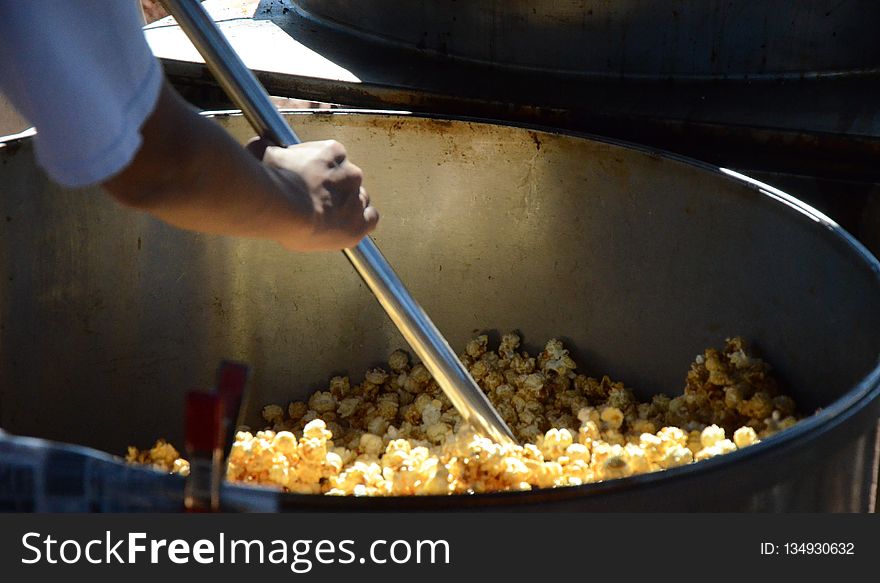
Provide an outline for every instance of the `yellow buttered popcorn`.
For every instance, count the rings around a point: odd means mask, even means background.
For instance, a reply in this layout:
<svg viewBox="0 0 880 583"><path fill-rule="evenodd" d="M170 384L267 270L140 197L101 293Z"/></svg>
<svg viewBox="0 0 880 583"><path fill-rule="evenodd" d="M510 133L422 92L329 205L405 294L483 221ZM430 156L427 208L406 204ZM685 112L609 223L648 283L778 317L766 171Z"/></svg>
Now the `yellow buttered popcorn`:
<svg viewBox="0 0 880 583"><path fill-rule="evenodd" d="M737 448L741 449L758 442L757 434L755 432L751 427L740 427L734 434L734 442Z"/></svg>
<svg viewBox="0 0 880 583"><path fill-rule="evenodd" d="M676 397L660 394L642 402L621 382L579 374L571 354L558 339L550 339L536 358L523 351L518 334L504 334L496 351L490 348L488 335L470 340L460 358L522 445L500 445L474 433L463 421L425 367L398 349L389 356L387 368L369 369L360 384L347 377L335 377L304 401L293 401L285 408L268 404L262 411L268 430L237 433L228 462L227 480L273 486L292 492L334 495L375 496L464 494L581 485L678 467L747 447L797 422L794 401L781 393L765 362L755 356L740 338L730 339L722 350L708 349L692 363L684 394ZM128 460L179 473L189 470L174 448L162 441L145 453L130 447Z"/></svg>

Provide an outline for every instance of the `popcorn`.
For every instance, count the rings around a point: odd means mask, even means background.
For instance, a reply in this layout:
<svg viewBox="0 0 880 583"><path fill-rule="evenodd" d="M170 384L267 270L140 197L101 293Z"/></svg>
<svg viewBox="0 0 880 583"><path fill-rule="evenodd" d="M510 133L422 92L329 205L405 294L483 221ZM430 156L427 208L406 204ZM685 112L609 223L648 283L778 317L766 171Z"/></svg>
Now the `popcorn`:
<svg viewBox="0 0 880 583"><path fill-rule="evenodd" d="M591 460L592 451L589 446L579 443L573 443L567 447L565 451L565 457L567 457L570 463L573 462L583 462L588 465Z"/></svg>
<svg viewBox="0 0 880 583"><path fill-rule="evenodd" d="M356 412L362 401L361 397L350 397L339 401L337 411L338 416L344 419L352 416Z"/></svg>
<svg viewBox="0 0 880 583"><path fill-rule="evenodd" d="M645 433L640 436L639 443L640 447L645 453L646 458L651 464L658 465L665 456L666 454L666 448L663 441L656 435Z"/></svg>
<svg viewBox="0 0 880 583"><path fill-rule="evenodd" d="M533 400L540 399L545 394L544 390L544 384L545 378L543 374L539 373L533 373L525 376L521 383L522 391Z"/></svg>
<svg viewBox="0 0 880 583"><path fill-rule="evenodd" d="M424 406L421 413L423 424L427 426L434 425L440 421L442 404L439 400L433 400L433 401Z"/></svg>
<svg viewBox="0 0 880 583"><path fill-rule="evenodd" d="M337 399L341 399L349 394L351 390L350 379L344 376L336 376L331 379L329 390Z"/></svg>
<svg viewBox="0 0 880 583"><path fill-rule="evenodd" d="M669 446L677 445L684 446L686 445L688 437L683 430L677 427L664 427L657 433L657 437L659 437L663 443Z"/></svg>
<svg viewBox="0 0 880 583"><path fill-rule="evenodd" d="M635 419L630 425L630 433L633 435L640 435L644 433L655 433L657 430L655 423L646 419Z"/></svg>
<svg viewBox="0 0 880 583"><path fill-rule="evenodd" d="M416 364L412 369L410 373L410 377L413 381L422 386L426 385L431 379L431 375L430 374L425 366L421 364Z"/></svg>
<svg viewBox="0 0 880 583"><path fill-rule="evenodd" d="M425 429L425 435L427 440L435 444L441 444L452 432L452 428L447 423L441 422L437 422L430 425Z"/></svg>
<svg viewBox="0 0 880 583"><path fill-rule="evenodd" d="M389 357L388 362L389 366L394 373L399 373L405 370L409 365L409 358L406 352L399 350L395 350Z"/></svg>
<svg viewBox="0 0 880 583"><path fill-rule="evenodd" d="M262 416L265 421L271 424L275 424L283 421L284 415L284 411L279 405L266 405L262 410Z"/></svg>
<svg viewBox="0 0 880 583"><path fill-rule="evenodd" d="M704 446L702 440L702 432L696 429L692 430L688 433L687 446L695 456Z"/></svg>
<svg viewBox="0 0 880 583"><path fill-rule="evenodd" d="M468 342L466 348L466 352L468 356L476 359L481 357L486 353L488 341L488 336L482 335Z"/></svg>
<svg viewBox="0 0 880 583"><path fill-rule="evenodd" d="M337 400L330 391L323 392L318 391L311 396L308 402L309 408L319 413L328 413L336 410Z"/></svg>
<svg viewBox="0 0 880 583"><path fill-rule="evenodd" d="M373 418L368 422L367 426L367 430L371 433L378 435L383 435L389 426L389 423L383 418L378 416Z"/></svg>
<svg viewBox="0 0 880 583"><path fill-rule="evenodd" d="M666 417L666 423L675 424L683 419L695 420L707 425L716 424L730 434L740 427L747 426L754 428L757 433L767 430L771 433L779 429L768 427L768 422L776 410L782 418L794 415L794 403L789 397L781 395L778 385L770 373L770 366L760 359L752 355L744 340L738 337L726 340L724 350L707 349L702 356L693 363L687 377L684 397Z"/></svg>
<svg viewBox="0 0 880 583"><path fill-rule="evenodd" d="M708 349L696 358L688 373L684 394L673 398L659 393L641 404L623 382L577 374L574 362L560 340L550 339L536 358L520 351L520 336L504 333L497 351L490 349L487 335L468 342L462 360L522 445L498 444L476 434L460 417L423 364L411 364L407 353L395 350L388 358L388 368L369 369L360 385L345 376L332 377L326 390L315 391L306 402L292 401L285 412L279 405L266 405L261 414L271 429L255 433L238 431L228 460L227 480L275 486L290 492L363 496L463 494L579 485L672 468L736 451L796 423L794 400L781 394L766 365L739 338L729 339L722 350ZM164 471L186 474L189 465L171 445L161 440L148 452L129 447L127 461L151 465Z"/></svg>
<svg viewBox="0 0 880 583"><path fill-rule="evenodd" d="M725 430L715 425L710 425L703 430L700 436L700 441L703 448L709 448L713 446L717 443L725 439Z"/></svg>
<svg viewBox="0 0 880 583"><path fill-rule="evenodd" d="M515 356L516 350L520 344L520 338L517 334L509 333L502 336L498 352L502 359L509 360Z"/></svg>
<svg viewBox="0 0 880 583"><path fill-rule="evenodd" d="M273 440L273 445L274 449L284 455L295 455L297 444L297 440L293 433L283 431L276 434Z"/></svg>
<svg viewBox="0 0 880 583"><path fill-rule="evenodd" d="M175 473L185 477L189 475L190 471L190 465L188 461L180 458L174 461L172 466L171 473Z"/></svg>
<svg viewBox="0 0 880 583"><path fill-rule="evenodd" d="M381 385L386 382L389 376L387 372L380 368L368 370L365 376L365 380L370 383L376 385Z"/></svg>
<svg viewBox="0 0 880 583"><path fill-rule="evenodd" d="M297 421L304 417L308 410L308 406L306 403L299 401L295 401L288 404L288 415L291 421Z"/></svg>
<svg viewBox="0 0 880 583"><path fill-rule="evenodd" d="M578 442L585 445L589 445L591 442L599 440L600 436L599 430L595 422L591 420L582 423L578 433Z"/></svg>
<svg viewBox="0 0 880 583"><path fill-rule="evenodd" d="M126 460L131 463L151 466L159 470L170 473L175 472L175 468L183 469L185 467L188 473L189 466L188 462L180 459L180 455L177 449L163 439L158 439L151 449L142 451L135 447L129 446L127 451Z"/></svg>
<svg viewBox="0 0 880 583"><path fill-rule="evenodd" d="M543 352L539 355L538 360L539 365L542 371L546 373L553 372L562 377L576 368L575 362L568 356L569 351L563 348L562 342L556 339L551 339L547 343Z"/></svg>
<svg viewBox="0 0 880 583"><path fill-rule="evenodd" d="M332 436L326 429L325 423L321 419L317 419L310 422L305 426L303 433L304 438L317 439L328 439Z"/></svg>
<svg viewBox="0 0 880 583"><path fill-rule="evenodd" d="M733 440L737 448L741 449L750 445L752 445L758 442L757 434L752 427L742 427L737 429L733 436Z"/></svg>
<svg viewBox="0 0 880 583"><path fill-rule="evenodd" d="M731 440L723 439L713 443L712 445L705 447L694 456L695 461L699 461L734 451L738 448Z"/></svg>
<svg viewBox="0 0 880 583"><path fill-rule="evenodd" d="M484 361L480 360L475 363L470 367L469 371L474 379L479 381L479 380L483 379L491 372L488 366Z"/></svg>
<svg viewBox="0 0 880 583"><path fill-rule="evenodd" d="M565 453L568 447L573 444L573 438L568 429L558 429L552 428L541 438L539 437L537 445L546 459L556 459Z"/></svg>
<svg viewBox="0 0 880 583"><path fill-rule="evenodd" d="M603 407L600 413L600 418L602 422L610 428L616 430L622 426L624 421L624 414L618 407Z"/></svg>
<svg viewBox="0 0 880 583"><path fill-rule="evenodd" d="M679 444L674 444L665 451L663 457L659 460L657 464L660 468L665 469L681 466L690 463L694 460L694 456L690 449Z"/></svg>
<svg viewBox="0 0 880 583"><path fill-rule="evenodd" d="M384 448L384 442L380 436L370 433L365 433L361 436L359 449L365 453L377 456L381 453Z"/></svg>
<svg viewBox="0 0 880 583"><path fill-rule="evenodd" d="M632 474L637 474L646 473L652 471L652 467L647 458L646 452L642 448L635 444L630 443L624 446L624 451Z"/></svg>

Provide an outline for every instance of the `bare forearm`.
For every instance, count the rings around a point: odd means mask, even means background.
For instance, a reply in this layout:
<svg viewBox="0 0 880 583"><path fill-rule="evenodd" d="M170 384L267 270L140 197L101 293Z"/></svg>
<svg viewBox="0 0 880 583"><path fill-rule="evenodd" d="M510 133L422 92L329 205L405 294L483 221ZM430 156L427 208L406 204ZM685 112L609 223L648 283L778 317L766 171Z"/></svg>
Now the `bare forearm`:
<svg viewBox="0 0 880 583"><path fill-rule="evenodd" d="M175 226L200 232L236 236L277 239L285 235L282 230L295 231L298 226L305 230L307 226L298 210L308 214L308 209L291 208L292 201L286 199L272 172L237 143L220 127L191 110L171 88L166 86L162 91L155 110L143 127L143 145L130 166L104 184L106 190L122 203L145 211Z"/></svg>

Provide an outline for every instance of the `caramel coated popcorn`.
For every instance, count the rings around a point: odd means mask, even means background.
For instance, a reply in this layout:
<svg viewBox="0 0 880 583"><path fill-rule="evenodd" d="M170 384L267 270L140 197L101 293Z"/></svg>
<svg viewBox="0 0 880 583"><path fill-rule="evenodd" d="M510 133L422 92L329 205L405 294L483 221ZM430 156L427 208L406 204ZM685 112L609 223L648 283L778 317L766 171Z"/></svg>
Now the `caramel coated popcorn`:
<svg viewBox="0 0 880 583"><path fill-rule="evenodd" d="M487 335L471 340L460 357L522 445L500 445L474 433L463 421L424 366L412 363L404 351L395 351L389 358L388 369L370 369L358 385L346 377L334 377L326 388L288 406L268 405L262 410L267 429L255 433L240 431L229 456L227 478L232 481L276 486L292 492L360 496L459 494L579 485L681 466L745 448L796 422L794 401L781 394L767 364L752 354L741 338L729 339L722 350L708 349L692 363L683 395L672 398L661 394L641 403L624 383L577 374L575 362L560 341L552 338L534 358L521 349L517 334L504 334L497 350L490 350ZM148 463L171 470L171 452L162 448ZM130 461L142 461L130 452Z"/></svg>
<svg viewBox="0 0 880 583"><path fill-rule="evenodd" d="M185 476L189 474L189 462L181 458L179 453L174 446L159 438L151 449L140 450L132 446L128 447L126 458L126 462L142 465L147 465L166 472L177 473Z"/></svg>

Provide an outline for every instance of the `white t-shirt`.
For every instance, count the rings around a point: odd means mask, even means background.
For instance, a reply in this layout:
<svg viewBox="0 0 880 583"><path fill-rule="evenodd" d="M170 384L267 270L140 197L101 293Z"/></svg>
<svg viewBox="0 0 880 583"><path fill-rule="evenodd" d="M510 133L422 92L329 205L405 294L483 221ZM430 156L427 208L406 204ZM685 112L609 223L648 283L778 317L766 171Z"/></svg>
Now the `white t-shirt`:
<svg viewBox="0 0 880 583"><path fill-rule="evenodd" d="M140 128L155 106L163 75L144 38L140 10L136 0L0 0L0 90L36 129L35 148L38 162L56 182L69 187L80 187L104 181L121 171L129 164L141 145Z"/></svg>

